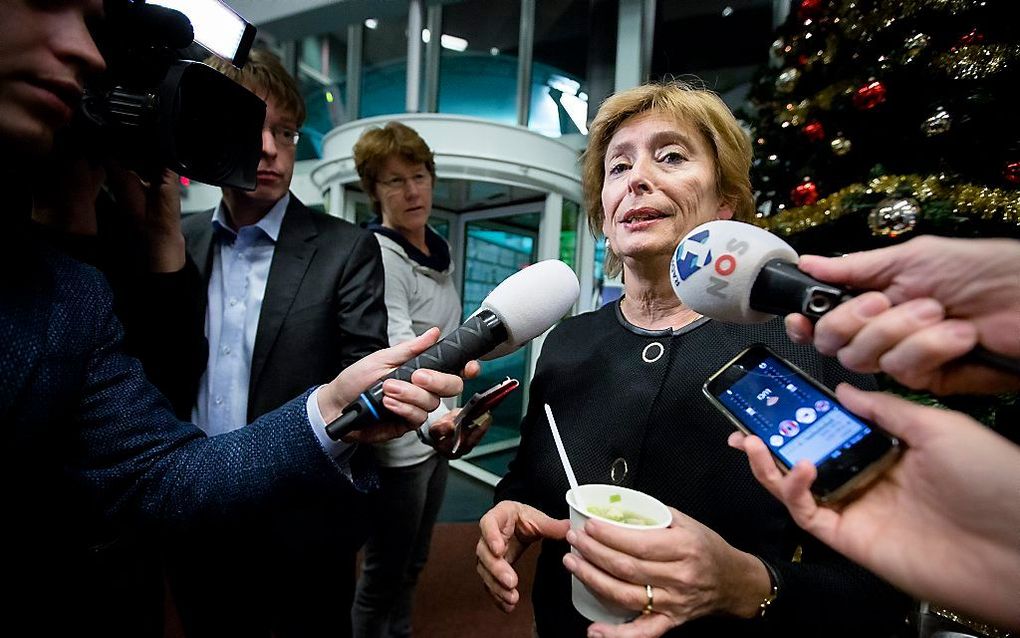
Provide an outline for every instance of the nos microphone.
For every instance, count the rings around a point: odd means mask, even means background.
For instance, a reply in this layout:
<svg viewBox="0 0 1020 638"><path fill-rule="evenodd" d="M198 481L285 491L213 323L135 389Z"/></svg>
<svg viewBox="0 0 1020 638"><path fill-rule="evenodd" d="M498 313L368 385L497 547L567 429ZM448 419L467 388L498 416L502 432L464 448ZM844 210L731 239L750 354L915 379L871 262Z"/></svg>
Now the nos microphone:
<svg viewBox="0 0 1020 638"><path fill-rule="evenodd" d="M755 323L767 320L774 316L797 312L816 319L852 296L841 288L814 279L797 268L798 255L785 241L761 228L737 221L717 220L697 226L680 241L670 265L670 280L675 293L690 308L712 318L735 323Z"/></svg>
<svg viewBox="0 0 1020 638"><path fill-rule="evenodd" d="M551 327L569 311L579 296L579 283L571 268L559 260L545 260L532 265L505 279L485 298L476 312L454 331L415 358L389 374L359 396L358 400L345 408L340 417L327 425L326 432L335 441L353 431L362 429L391 415L382 405L383 381L392 378L408 381L415 370L423 368L456 374L472 359L494 359L514 351Z"/></svg>
<svg viewBox="0 0 1020 638"><path fill-rule="evenodd" d="M734 323L755 323L765 321L776 315L800 313L815 321L854 295L843 288L818 281L797 268L798 255L789 244L765 230L747 223L725 220L716 220L695 227L681 240L674 253L670 266L670 279L675 294L691 309L711 318ZM1020 375L1020 360L991 353L980 346L967 355L967 359Z"/></svg>

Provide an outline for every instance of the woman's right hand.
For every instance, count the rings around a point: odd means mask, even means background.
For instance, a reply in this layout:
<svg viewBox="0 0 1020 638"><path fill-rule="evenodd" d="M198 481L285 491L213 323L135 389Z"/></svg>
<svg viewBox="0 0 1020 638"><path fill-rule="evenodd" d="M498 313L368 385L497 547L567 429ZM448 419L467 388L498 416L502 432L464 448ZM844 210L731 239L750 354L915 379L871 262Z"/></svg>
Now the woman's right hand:
<svg viewBox="0 0 1020 638"><path fill-rule="evenodd" d="M520 599L518 576L513 566L530 544L543 538L564 539L570 527L569 520L554 520L536 508L514 501L502 501L486 513L479 521L481 536L476 548L477 570L496 605L506 613L513 611Z"/></svg>

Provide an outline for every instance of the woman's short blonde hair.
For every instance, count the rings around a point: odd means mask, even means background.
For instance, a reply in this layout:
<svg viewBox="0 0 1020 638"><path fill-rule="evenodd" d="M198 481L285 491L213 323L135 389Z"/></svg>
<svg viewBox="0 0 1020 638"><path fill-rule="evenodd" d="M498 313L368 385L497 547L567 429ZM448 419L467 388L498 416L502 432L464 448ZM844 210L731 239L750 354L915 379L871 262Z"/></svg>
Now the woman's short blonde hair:
<svg viewBox="0 0 1020 638"><path fill-rule="evenodd" d="M381 213L381 205L376 196L375 191L379 176L387 160L392 156L398 156L410 164L424 164L431 177L434 186L436 176L434 155L430 148L415 130L399 122L391 121L381 127L372 127L365 130L360 136L353 149L353 157L363 190L370 196L376 213Z"/></svg>
<svg viewBox="0 0 1020 638"><path fill-rule="evenodd" d="M238 69L222 58L215 56L210 57L204 62L263 98L271 97L280 111L293 117L298 128L304 124L306 117L306 106L298 85L295 79L285 68L278 57L269 50L253 47L243 68Z"/></svg>
<svg viewBox="0 0 1020 638"><path fill-rule="evenodd" d="M729 204L736 219L747 221L753 216L754 202L749 177L752 149L749 137L738 123L730 110L717 94L685 82L675 81L666 83L651 83L617 93L603 102L589 130L587 149L582 158L582 186L590 229L596 237L601 234L605 216L601 196L605 175L605 157L611 139L624 122L635 115L651 111L663 113L693 126L700 132L713 154L716 170L717 192L721 200ZM607 247L604 269L609 276L618 275L622 266L620 259Z"/></svg>

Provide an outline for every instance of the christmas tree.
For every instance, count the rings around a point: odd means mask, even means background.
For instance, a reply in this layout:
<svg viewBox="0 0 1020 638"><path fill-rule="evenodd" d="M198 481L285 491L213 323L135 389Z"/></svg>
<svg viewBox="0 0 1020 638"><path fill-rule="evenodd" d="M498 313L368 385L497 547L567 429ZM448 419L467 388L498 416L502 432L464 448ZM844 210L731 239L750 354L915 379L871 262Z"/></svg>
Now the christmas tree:
<svg viewBox="0 0 1020 638"><path fill-rule="evenodd" d="M758 224L786 238L801 252L833 254L878 247L924 233L954 236L1020 236L1020 115L1010 95L1020 83L1020 12L1016 0L796 0L772 47L772 63L757 74L751 98L757 113L744 115L751 125L756 148L752 179L758 194Z"/></svg>
<svg viewBox="0 0 1020 638"><path fill-rule="evenodd" d="M831 255L880 247L926 233L962 237L1020 237L1020 116L1013 96L1020 83L1020 2L1009 0L802 0L794 3L771 48L771 63L757 74L750 98L757 112L741 115L751 125L755 151L752 176L759 208L755 223L786 238L799 252ZM1017 418L1020 402L1012 397L996 400L955 398L944 401L1015 437L1016 430L999 425ZM929 404L937 401L911 393L885 380L888 387Z"/></svg>
<svg viewBox="0 0 1020 638"><path fill-rule="evenodd" d="M756 110L741 115L751 127L756 152L751 174L759 207L755 223L787 239L798 252L830 255L881 247L925 233L961 237L1020 237L1020 114L1014 93L1020 84L1020 1L1003 0L794 0L789 17L777 32L768 66L757 73L750 98ZM1019 411L1017 397L933 397L912 392L883 377L879 385L918 401L963 410L1015 440ZM1005 632L933 607L948 629L965 628L986 636L1005 636Z"/></svg>

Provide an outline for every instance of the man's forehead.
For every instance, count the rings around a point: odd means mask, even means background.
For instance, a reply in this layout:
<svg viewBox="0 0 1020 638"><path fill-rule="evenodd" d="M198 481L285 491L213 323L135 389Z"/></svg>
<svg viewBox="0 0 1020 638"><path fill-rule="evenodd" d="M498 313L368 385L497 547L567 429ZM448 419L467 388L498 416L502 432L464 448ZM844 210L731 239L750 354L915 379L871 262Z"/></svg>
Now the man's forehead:
<svg viewBox="0 0 1020 638"><path fill-rule="evenodd" d="M261 99L267 104L267 119L273 119L274 121L295 124L297 120L296 115L289 110L283 108L275 97L263 89L248 87L251 90Z"/></svg>

